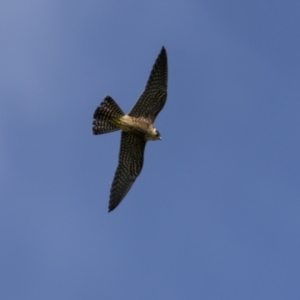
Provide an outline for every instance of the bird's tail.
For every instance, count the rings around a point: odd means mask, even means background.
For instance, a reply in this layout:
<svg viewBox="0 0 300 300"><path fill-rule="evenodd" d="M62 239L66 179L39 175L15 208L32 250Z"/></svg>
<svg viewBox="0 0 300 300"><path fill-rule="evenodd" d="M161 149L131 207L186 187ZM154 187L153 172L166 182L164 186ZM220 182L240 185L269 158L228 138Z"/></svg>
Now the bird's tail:
<svg viewBox="0 0 300 300"><path fill-rule="evenodd" d="M117 120L124 115L124 113L116 103L110 96L106 96L99 106L97 108L94 113L94 117L93 126L92 130L94 135L101 134L102 134L118 130L120 129L117 124L116 120Z"/></svg>

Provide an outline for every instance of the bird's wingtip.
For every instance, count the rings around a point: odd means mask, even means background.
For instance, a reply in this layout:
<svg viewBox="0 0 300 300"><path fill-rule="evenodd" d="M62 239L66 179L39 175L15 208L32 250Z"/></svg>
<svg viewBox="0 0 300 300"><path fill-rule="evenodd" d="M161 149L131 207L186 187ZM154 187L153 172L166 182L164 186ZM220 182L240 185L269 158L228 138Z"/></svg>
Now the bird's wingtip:
<svg viewBox="0 0 300 300"><path fill-rule="evenodd" d="M112 212L116 207L116 205L109 205L108 209L108 213Z"/></svg>

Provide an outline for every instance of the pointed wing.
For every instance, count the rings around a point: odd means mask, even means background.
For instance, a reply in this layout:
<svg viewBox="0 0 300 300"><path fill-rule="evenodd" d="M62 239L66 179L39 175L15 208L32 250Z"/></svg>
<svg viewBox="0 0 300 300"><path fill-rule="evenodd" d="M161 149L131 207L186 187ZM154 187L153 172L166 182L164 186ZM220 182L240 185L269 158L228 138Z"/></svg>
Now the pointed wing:
<svg viewBox="0 0 300 300"><path fill-rule="evenodd" d="M144 152L146 141L142 138L129 132L122 132L118 166L115 174L110 193L109 212L116 208L126 195L141 171L143 166L143 160Z"/></svg>
<svg viewBox="0 0 300 300"><path fill-rule="evenodd" d="M161 51L157 58L153 67L145 89L132 109L129 114L129 116L136 117L143 117L149 119L153 123L155 119L164 106L166 101L167 95L167 80L168 74L167 55L166 51L164 47L162 47Z"/></svg>

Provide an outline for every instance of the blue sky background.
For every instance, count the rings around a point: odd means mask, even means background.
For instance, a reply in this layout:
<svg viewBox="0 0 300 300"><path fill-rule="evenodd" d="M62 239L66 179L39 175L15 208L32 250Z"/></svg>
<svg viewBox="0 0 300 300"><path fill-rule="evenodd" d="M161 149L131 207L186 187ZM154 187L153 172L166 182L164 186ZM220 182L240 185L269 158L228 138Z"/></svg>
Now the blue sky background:
<svg viewBox="0 0 300 300"><path fill-rule="evenodd" d="M0 4L0 86L1 107L0 112L0 289L1 299L281 299L300 299L300 160L299 156L300 102L300 1L223 1L219 0L193 1L4 1ZM169 92L166 106L156 120L156 126L162 135L163 142L149 142L146 148L144 169L132 189L118 208L108 215L107 209L110 186L116 168L120 138L120 132L99 136L90 134L93 112L105 95L110 94L127 113L145 86L149 72L163 44L167 48L169 63Z"/></svg>

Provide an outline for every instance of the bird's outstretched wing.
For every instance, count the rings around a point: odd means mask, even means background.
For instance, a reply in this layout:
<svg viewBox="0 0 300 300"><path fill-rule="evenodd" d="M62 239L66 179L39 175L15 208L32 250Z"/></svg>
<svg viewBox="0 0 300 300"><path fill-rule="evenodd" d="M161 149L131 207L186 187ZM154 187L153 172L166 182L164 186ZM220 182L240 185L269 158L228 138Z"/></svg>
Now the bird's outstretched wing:
<svg viewBox="0 0 300 300"><path fill-rule="evenodd" d="M130 189L132 185L140 173L142 169L143 165L143 160L144 152L146 141L141 137L129 132L122 132L120 149L118 166L115 174L111 188L110 195L109 208L109 212L116 208L126 195Z"/></svg>
<svg viewBox="0 0 300 300"><path fill-rule="evenodd" d="M130 112L128 116L137 117L142 117L148 119L153 123L155 119L164 106L166 101L167 95L167 84L168 74L167 55L166 51L164 47L162 47L161 51L157 58L153 67L145 89Z"/></svg>

